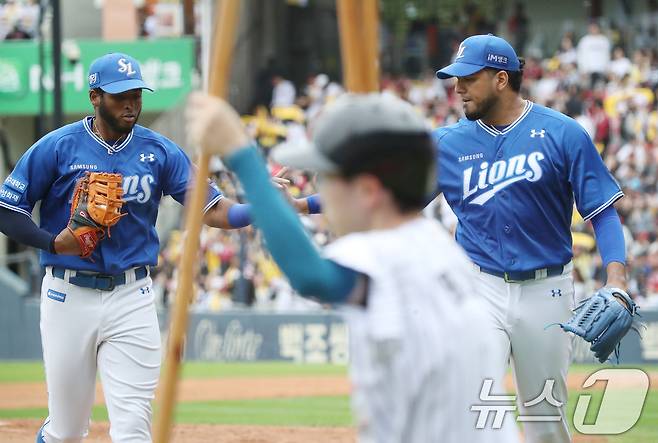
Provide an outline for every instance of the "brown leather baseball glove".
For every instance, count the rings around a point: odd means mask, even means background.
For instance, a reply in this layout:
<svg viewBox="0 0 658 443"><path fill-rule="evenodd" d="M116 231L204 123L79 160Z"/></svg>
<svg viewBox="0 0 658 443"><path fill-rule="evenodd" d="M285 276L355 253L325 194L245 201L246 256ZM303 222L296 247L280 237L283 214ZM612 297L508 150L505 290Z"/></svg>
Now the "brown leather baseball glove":
<svg viewBox="0 0 658 443"><path fill-rule="evenodd" d="M76 184L72 200L71 211L68 228L80 245L81 252L80 256L86 258L90 256L97 245L106 235L110 237L110 228L116 224L122 216L127 215L120 212L123 204L122 175L118 173L92 172L87 171L84 176L80 178Z"/></svg>

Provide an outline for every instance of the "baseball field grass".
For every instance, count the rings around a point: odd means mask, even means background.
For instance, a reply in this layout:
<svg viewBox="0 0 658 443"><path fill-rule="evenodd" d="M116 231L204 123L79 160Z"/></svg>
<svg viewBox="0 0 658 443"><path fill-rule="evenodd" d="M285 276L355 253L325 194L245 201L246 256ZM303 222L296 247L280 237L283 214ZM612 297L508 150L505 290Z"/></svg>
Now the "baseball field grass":
<svg viewBox="0 0 658 443"><path fill-rule="evenodd" d="M176 415L176 423L272 426L347 427L353 425L349 405L349 397L342 387L336 395L290 395L261 398L220 399L186 400L178 404ZM324 380L335 382L347 377L347 369L343 366L321 365L299 365L287 363L200 363L195 362L184 365L183 380L204 384L219 380L230 384L234 380L244 385L252 379L257 390L259 381L266 380L268 384L276 384L278 380L311 380L315 383L320 383ZM614 443L658 443L658 386L652 386L647 396L640 419L632 429L620 435L600 436L591 441ZM22 387L45 389L42 363L36 362L0 362L0 393L11 386L15 389ZM590 394L592 398L588 407L585 423L594 423L603 395L603 385L588 389L570 389L568 415L572 420L578 396L582 393ZM16 419L43 419L47 414L46 404L35 407L0 407L0 420L5 421ZM576 365L571 368L570 375L582 379L604 366ZM107 412L103 405L95 405L92 417L94 421L107 421ZM658 377L658 365L638 368L652 375L652 381ZM626 409L623 400L616 406L622 410ZM580 441L590 441L581 437Z"/></svg>

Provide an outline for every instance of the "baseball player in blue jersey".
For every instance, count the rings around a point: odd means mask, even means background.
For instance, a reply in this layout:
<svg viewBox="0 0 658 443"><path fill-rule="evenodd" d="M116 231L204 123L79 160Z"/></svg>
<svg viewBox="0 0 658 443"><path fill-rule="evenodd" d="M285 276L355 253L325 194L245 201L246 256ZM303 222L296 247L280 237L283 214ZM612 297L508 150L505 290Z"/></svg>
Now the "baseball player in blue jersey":
<svg viewBox="0 0 658 443"><path fill-rule="evenodd" d="M191 162L182 149L163 136L137 124L142 105L142 89L150 90L143 80L138 62L126 54L112 53L95 60L89 70L89 96L95 114L51 132L35 143L21 158L0 189L0 230L16 240L41 249L40 262L46 269L41 292L41 334L48 392L49 416L37 436L37 442L78 442L87 434L97 371L100 375L111 425L110 434L114 442L150 442L151 402L158 379L161 358L160 335L148 267L156 265L159 246L155 223L161 198L167 194L182 204L190 182ZM75 235L77 225L69 221L72 195L77 180L88 172L122 174L123 215L103 240L87 237L81 242ZM249 206L237 204L224 197L213 183L209 183L204 219L207 225L222 228L242 227L250 222ZM38 227L30 218L36 202L41 202ZM75 215L85 217L84 211Z"/></svg>
<svg viewBox="0 0 658 443"><path fill-rule="evenodd" d="M505 40L492 35L476 35L463 40L453 63L437 72L439 78L455 77L455 91L461 97L466 118L453 125L435 130L433 136L438 149L439 188L459 219L456 238L476 266L482 291L488 303L492 334L496 335L500 367L496 371L501 377L510 358L517 389L517 404L520 415L540 417L525 421L526 443L570 442L566 415L567 387L566 382L572 339L557 328L545 329L549 324L564 322L572 315L573 303L571 218L574 202L581 216L593 223L600 252L607 271L607 286L626 289L624 240L620 221L613 204L623 195L618 185L604 165L589 136L578 123L560 113L523 99L519 93L524 64ZM553 386L550 401L538 399L546 386ZM502 382L495 385L500 392L504 389Z"/></svg>

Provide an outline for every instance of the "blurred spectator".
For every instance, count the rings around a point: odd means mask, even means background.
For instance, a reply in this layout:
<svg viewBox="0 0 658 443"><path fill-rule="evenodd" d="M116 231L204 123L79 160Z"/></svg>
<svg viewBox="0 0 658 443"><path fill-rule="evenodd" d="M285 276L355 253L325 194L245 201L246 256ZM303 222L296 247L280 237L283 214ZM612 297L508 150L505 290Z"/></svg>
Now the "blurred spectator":
<svg viewBox="0 0 658 443"><path fill-rule="evenodd" d="M631 71L632 65L630 61L625 55L623 48L619 47L615 47L613 53L612 60L609 67L610 73L618 78L622 78L628 75L630 75Z"/></svg>
<svg viewBox="0 0 658 443"><path fill-rule="evenodd" d="M610 43L609 38L602 34L600 27L597 22L591 22L588 28L588 33L581 38L577 46L577 59L578 69L581 74L589 75L590 79L590 87L593 87L598 80L602 78L609 69L610 59Z"/></svg>
<svg viewBox="0 0 658 443"><path fill-rule="evenodd" d="M271 107L281 107L290 106L295 103L296 93L296 89L292 82L286 79L279 73L275 73L271 79L273 87Z"/></svg>
<svg viewBox="0 0 658 443"><path fill-rule="evenodd" d="M4 39L9 40L28 39L35 38L39 19L39 7L36 0L5 0L4 4L0 4L0 40Z"/></svg>
<svg viewBox="0 0 658 443"><path fill-rule="evenodd" d="M561 40L560 46L557 53L557 57L561 65L576 65L578 60L577 57L577 53L574 44L573 38L571 34L566 34Z"/></svg>
<svg viewBox="0 0 658 443"><path fill-rule="evenodd" d="M5 36L5 40L18 40L31 39L32 37L31 35L22 29L20 25L16 24L12 30Z"/></svg>

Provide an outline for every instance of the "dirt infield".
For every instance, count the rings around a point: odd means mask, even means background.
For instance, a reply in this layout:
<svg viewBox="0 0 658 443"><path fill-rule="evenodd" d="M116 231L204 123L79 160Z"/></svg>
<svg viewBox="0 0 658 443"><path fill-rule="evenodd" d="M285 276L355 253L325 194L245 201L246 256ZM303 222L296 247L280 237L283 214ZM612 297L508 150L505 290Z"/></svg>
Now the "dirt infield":
<svg viewBox="0 0 658 443"><path fill-rule="evenodd" d="M300 443L317 442L321 443L348 442L355 442L355 432L352 428L298 427L242 426L214 425L177 425L174 429L172 441L176 443L214 442L221 443ZM7 422L0 422L0 440L4 443L22 443L34 441L36 430L40 428L41 422L34 420L14 420ZM108 423L93 423L88 437L84 442L95 443L110 443L111 441L108 435Z"/></svg>
<svg viewBox="0 0 658 443"><path fill-rule="evenodd" d="M229 400L337 395L349 395L350 389L349 381L343 376L300 376L298 377L256 377L185 380L181 383L179 400L183 402L214 400ZM180 425L176 427L173 441L182 443L195 442L286 443L309 442L327 443L355 441L354 429L348 428L278 427L258 426L197 425ZM0 409L47 407L46 387L44 383L13 383L0 385ZM0 441L4 443L13 443L33 441L34 435L41 423L35 420L0 421ZM109 442L107 423L93 423L88 442ZM579 389L589 374L583 373L576 373L569 376L569 389ZM579 436L574 441L581 443L602 443L607 439ZM104 402L100 385L97 388L96 405ZM651 373L651 386L658 386L658 374ZM507 382L508 387L512 388L512 380L509 376Z"/></svg>
<svg viewBox="0 0 658 443"><path fill-rule="evenodd" d="M296 377L235 377L220 379L195 379L182 381L179 392L179 401L186 402L192 401L235 400L267 398L277 398L338 395L350 395L350 385L348 379L343 376L300 376ZM37 382L13 383L0 384L0 409L47 407L47 395L45 383ZM590 374L586 373L575 373L568 376L568 386L570 390L581 389L584 381ZM104 404L102 390L99 383L96 389L96 399L95 404ZM650 377L650 386L658 386L658 373L651 372ZM513 386L512 377L508 376L506 382L507 388L511 390Z"/></svg>
<svg viewBox="0 0 658 443"><path fill-rule="evenodd" d="M349 383L346 377L340 376L320 376L316 377L304 376L302 377L256 377L213 379L203 379L185 380L181 382L179 393L179 401L236 400L266 398L277 398L340 395L349 395ZM45 383L22 383L0 384L0 409L47 407L47 395ZM105 404L100 384L97 384L95 404Z"/></svg>
<svg viewBox="0 0 658 443"><path fill-rule="evenodd" d="M195 424L197 425L178 425L174 427L172 443L196 443L200 442L227 443L346 443L356 441L356 434L353 428L331 427L292 427L246 426L209 425ZM4 443L23 443L33 441L36 431L42 423L36 420L13 420L8 422L0 422L0 440ZM108 433L108 423L93 423L85 443L111 443ZM573 439L573 443L606 443L606 439L602 437L575 435Z"/></svg>

